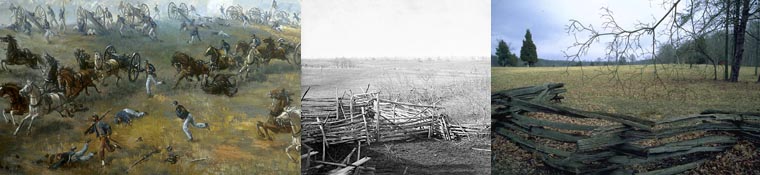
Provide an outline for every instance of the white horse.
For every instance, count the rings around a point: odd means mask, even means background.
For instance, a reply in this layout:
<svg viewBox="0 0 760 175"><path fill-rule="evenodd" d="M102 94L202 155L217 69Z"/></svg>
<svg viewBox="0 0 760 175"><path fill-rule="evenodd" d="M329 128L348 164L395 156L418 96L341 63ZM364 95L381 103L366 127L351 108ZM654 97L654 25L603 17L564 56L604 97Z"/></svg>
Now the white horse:
<svg viewBox="0 0 760 175"><path fill-rule="evenodd" d="M296 152L300 153L301 143L301 113L300 109L296 109L293 107L286 107L284 112L280 115L275 118L279 122L283 122L287 121L290 122L292 133L292 141L290 145L284 151L291 160L296 161L289 153L291 148L295 148Z"/></svg>
<svg viewBox="0 0 760 175"><path fill-rule="evenodd" d="M64 93L43 93L41 89L35 85L32 81L28 80L25 85L19 92L21 96L28 96L29 100L29 111L26 117L21 120L16 130L14 131L13 135L17 135L17 133L23 125L26 120L31 119L29 123L27 136L31 133L31 129L33 121L38 117L49 113L55 110L62 116L63 106L66 101Z"/></svg>

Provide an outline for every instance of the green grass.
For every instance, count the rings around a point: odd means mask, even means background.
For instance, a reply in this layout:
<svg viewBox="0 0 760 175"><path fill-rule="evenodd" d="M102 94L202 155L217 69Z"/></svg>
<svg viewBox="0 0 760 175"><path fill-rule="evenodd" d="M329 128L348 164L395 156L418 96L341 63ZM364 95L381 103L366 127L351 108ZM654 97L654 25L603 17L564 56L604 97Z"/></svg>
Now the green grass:
<svg viewBox="0 0 760 175"><path fill-rule="evenodd" d="M740 77L740 82L734 83L712 80L712 66L696 65L692 68L687 65L658 65L658 73L659 79L655 77L653 65L643 66L632 66L608 67L604 66L584 67L562 67L514 68L492 67L492 92L519 87L538 85L550 82L560 82L565 83L568 92L563 94L566 98L562 104L586 110L628 114L650 119L659 119L664 117L694 114L709 109L749 112L760 112L760 84L755 83L758 77L754 73L754 67L742 67ZM618 69L618 74L610 74L610 70ZM718 69L721 78L722 69Z"/></svg>
<svg viewBox="0 0 760 175"><path fill-rule="evenodd" d="M222 29L233 38L223 38L233 45L237 40L250 40L250 33L254 32L261 37L283 38L293 42L300 42L300 29L287 29L281 33L273 33L268 27L258 26L244 28L240 26L224 27L215 26L212 30L201 29L203 42L187 45L188 33L180 30L177 22L160 22L159 35L162 42L154 43L145 37L132 34L125 38L119 37L118 32L100 36L83 36L77 33L67 32L61 38L55 37L52 44L46 44L40 33L34 33L31 37L6 30L0 30L0 35L11 34L17 37L21 47L28 48L35 53L48 52L65 66L76 67L73 53L76 48L84 48L87 53L103 52L107 44L115 45L118 52L123 54L140 53L143 59L149 59L158 69L158 78L167 84L155 87L156 97L146 98L144 73L136 82L129 82L124 74L117 86L113 77L108 79L109 87L97 86L104 93L98 94L91 90L91 96L80 95L75 101L90 108L88 112L79 113L73 118L60 118L57 113L38 117L34 124L31 136L26 136L25 128L16 136L12 136L13 126L4 122L0 123L0 166L21 166L16 170L0 170L0 174L11 173L36 174L124 174L126 169L154 147L163 148L170 144L181 157L179 163L172 165L162 161L166 155L165 151L154 156L129 171L139 174L298 174L300 164L290 161L283 151L290 144L291 138L289 133L276 134L273 142L260 138L255 128L256 121L264 121L271 101L266 94L272 89L282 87L291 92L300 92L300 68L275 59L261 71L266 73L264 81L254 81L240 82L238 94L231 98L224 96L206 94L191 83L183 81L176 90L171 88L176 80L175 71L169 64L171 55L176 51L184 52L198 59L209 60L202 55L208 45L220 46L221 37L209 35ZM85 119L94 112L100 113L113 109L106 121L111 122L113 114L124 108L130 108L149 112L148 116L136 120L132 126L117 126L111 123L114 130L114 136L125 148L106 155L111 164L103 168L96 159L72 167L56 170L46 170L47 165L34 163L46 154L62 152L74 145L81 147L85 140L95 136L83 136L82 131L90 124ZM173 113L172 100L177 100L189 109L198 122L209 122L211 130L191 128L196 141L188 143L181 128L181 121ZM21 82L26 79L41 80L41 72L22 66L9 66L14 72L0 72L0 82ZM2 98L0 106L5 107L9 100ZM189 160L205 157L209 159L195 162ZM94 151L99 148L93 143L89 151ZM21 159L16 161L13 155L19 155ZM136 142L137 137L142 137L144 141ZM300 101L295 101L293 105L300 106Z"/></svg>

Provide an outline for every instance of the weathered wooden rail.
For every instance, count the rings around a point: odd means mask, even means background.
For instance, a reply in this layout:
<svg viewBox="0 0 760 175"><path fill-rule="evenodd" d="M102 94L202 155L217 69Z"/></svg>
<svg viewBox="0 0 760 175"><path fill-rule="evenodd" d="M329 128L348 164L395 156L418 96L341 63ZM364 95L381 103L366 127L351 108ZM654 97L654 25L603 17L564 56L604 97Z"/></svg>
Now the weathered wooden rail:
<svg viewBox="0 0 760 175"><path fill-rule="evenodd" d="M364 159L360 156L362 144L370 144L378 142L383 142L421 138L438 138L446 140L466 138L488 135L490 130L488 126L454 124L445 113L445 109L441 106L420 104L414 104L382 99L378 93L367 93L338 96L336 92L336 98L302 98L302 142L305 144L321 146L323 151L330 145L341 144L356 144L356 159L359 163ZM326 163L325 156L328 152L322 151L322 160L314 163L334 165L347 165L354 151L350 153L342 163ZM305 155L307 160L311 160L310 156L317 154ZM366 167L359 167L359 169L371 169Z"/></svg>
<svg viewBox="0 0 760 175"><path fill-rule="evenodd" d="M760 139L760 113L740 113L709 110L699 114L666 118L658 121L651 121L632 116L579 110L552 103L563 99L560 93L567 92L559 82L545 85L506 90L492 93L492 128L495 133L504 137L524 149L536 153L545 164L563 171L579 174L594 173L655 174L674 174L693 169L712 157L713 153L724 151L743 139L753 141Z"/></svg>

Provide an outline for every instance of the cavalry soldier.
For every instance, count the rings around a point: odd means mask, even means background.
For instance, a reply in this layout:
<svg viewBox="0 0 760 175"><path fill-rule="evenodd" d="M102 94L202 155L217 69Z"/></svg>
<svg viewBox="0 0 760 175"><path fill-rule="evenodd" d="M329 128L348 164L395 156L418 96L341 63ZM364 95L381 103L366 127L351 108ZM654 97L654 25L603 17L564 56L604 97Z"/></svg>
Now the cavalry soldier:
<svg viewBox="0 0 760 175"><path fill-rule="evenodd" d="M89 139L84 143L84 147L79 151L76 151L77 147L73 146L69 151L52 155L47 155L52 165L50 165L49 169L56 169L64 165L65 164L73 163L81 161L86 161L95 155L91 153L85 155L85 153L88 149L90 140Z"/></svg>
<svg viewBox="0 0 760 175"><path fill-rule="evenodd" d="M151 88L151 82L156 85L160 85L164 83L161 81L157 81L156 78L156 69L153 64L149 63L149 62L146 58L145 62L146 80L146 91L149 98L152 97Z"/></svg>
<svg viewBox="0 0 760 175"><path fill-rule="evenodd" d="M106 117L106 115L110 110L100 118L96 113L91 117L92 125L85 131L85 135L95 133L100 142L100 149L98 152L101 161L101 165L105 166L105 152L107 151L111 152L115 151L115 148L121 148L116 141L111 139L110 136L112 133L111 126L101 120Z"/></svg>
<svg viewBox="0 0 760 175"><path fill-rule="evenodd" d="M198 27L196 26L195 26L190 33L191 39L187 42L190 44L192 44L196 37L199 40L197 41L202 41L199 35Z"/></svg>
<svg viewBox="0 0 760 175"><path fill-rule="evenodd" d="M250 49L256 49L261 43L261 42L254 33L252 36L251 46L253 47Z"/></svg>
<svg viewBox="0 0 760 175"><path fill-rule="evenodd" d="M225 49L225 54L231 53L229 52L230 50L230 46L226 41L222 39L221 42L221 47L224 51Z"/></svg>
<svg viewBox="0 0 760 175"><path fill-rule="evenodd" d="M194 119L193 117L185 107L179 104L178 103L177 101L173 101L172 103L175 107L175 112L178 118L179 118L183 120L182 128L188 138L189 141L192 141L193 139L192 135L189 129L188 125L191 125L197 128L207 128L208 130L208 124L206 123L195 123Z"/></svg>

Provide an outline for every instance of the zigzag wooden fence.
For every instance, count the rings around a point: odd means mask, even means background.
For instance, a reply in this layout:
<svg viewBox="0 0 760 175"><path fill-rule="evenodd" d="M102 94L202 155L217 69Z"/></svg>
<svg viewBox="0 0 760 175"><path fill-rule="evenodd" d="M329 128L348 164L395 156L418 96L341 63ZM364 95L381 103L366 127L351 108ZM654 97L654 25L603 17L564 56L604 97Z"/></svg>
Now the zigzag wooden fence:
<svg viewBox="0 0 760 175"><path fill-rule="evenodd" d="M486 126L453 124L445 113L445 109L441 106L406 103L381 99L379 93L364 93L346 96L337 96L333 98L302 98L302 140L303 144L321 145L324 151L329 145L348 143L357 143L357 161L361 160L360 155L361 144L369 144L381 142L419 138L440 138L446 140L488 135L490 129ZM340 165L336 163L325 162L325 150L322 154L322 161L313 161L318 163L350 167L347 163L351 161L343 161ZM318 153L308 153L302 156L302 160L311 160L311 156ZM345 158L348 160L353 152ZM357 166L359 169L366 168Z"/></svg>
<svg viewBox="0 0 760 175"><path fill-rule="evenodd" d="M666 118L658 121L651 121L632 116L579 110L551 103L562 99L561 93L566 92L561 83L506 90L492 93L492 128L496 134L501 135L522 148L536 153L545 164L560 170L576 174L599 173L650 174L677 174L694 168L714 156L710 153L721 152L731 147L741 140L757 140L760 136L760 113L745 113L714 111L709 110L699 114Z"/></svg>

